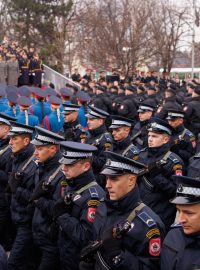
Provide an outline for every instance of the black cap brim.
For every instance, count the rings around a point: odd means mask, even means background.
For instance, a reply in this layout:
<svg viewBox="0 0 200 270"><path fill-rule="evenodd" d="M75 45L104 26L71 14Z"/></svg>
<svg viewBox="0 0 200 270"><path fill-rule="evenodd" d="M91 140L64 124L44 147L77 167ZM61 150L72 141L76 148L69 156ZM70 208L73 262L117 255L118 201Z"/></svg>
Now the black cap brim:
<svg viewBox="0 0 200 270"><path fill-rule="evenodd" d="M47 143L40 141L36 139L34 139L31 141L31 145L32 144L36 146L45 146L51 144L51 143ZM54 143L52 143L52 144L53 144Z"/></svg>
<svg viewBox="0 0 200 270"><path fill-rule="evenodd" d="M195 197L191 198L193 197L181 196L177 196L169 201L173 204L187 205L190 204L196 204L200 203L200 197Z"/></svg>
<svg viewBox="0 0 200 270"><path fill-rule="evenodd" d="M60 164L69 165L75 164L77 162L83 159L73 159L62 157L59 161Z"/></svg>
<svg viewBox="0 0 200 270"><path fill-rule="evenodd" d="M127 173L129 173L122 170L116 170L108 168L104 168L100 173L100 174L105 175L109 175L114 176L123 175Z"/></svg>

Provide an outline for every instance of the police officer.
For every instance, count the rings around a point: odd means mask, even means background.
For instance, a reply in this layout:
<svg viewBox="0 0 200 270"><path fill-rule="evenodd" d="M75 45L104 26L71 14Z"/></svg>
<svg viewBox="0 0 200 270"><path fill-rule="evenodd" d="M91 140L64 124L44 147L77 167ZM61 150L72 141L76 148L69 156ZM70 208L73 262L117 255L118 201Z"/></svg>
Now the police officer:
<svg viewBox="0 0 200 270"><path fill-rule="evenodd" d="M44 121L43 120L44 124L43 127L48 130L57 133L59 133L63 126L64 122L64 118L60 111L60 108L59 108L62 103L62 100L59 98L55 96L51 96L49 99L49 102L51 106L52 111L49 115L45 116Z"/></svg>
<svg viewBox="0 0 200 270"><path fill-rule="evenodd" d="M31 194L34 188L35 182L34 183L37 166L33 159L34 150L34 146L30 143L34 129L33 127L19 123L11 121L12 127L9 133L10 139L9 143L12 149L13 157L11 173L9 177L9 186L12 194L11 201L11 216L16 228L16 237L11 251L9 256L8 263L8 270L17 269L21 269L21 267L27 267L27 263L29 263L33 258L32 254L30 257L30 249L33 244L32 237L31 223L32 217L33 212L28 210L27 208Z"/></svg>
<svg viewBox="0 0 200 270"><path fill-rule="evenodd" d="M200 112L199 108L200 104L200 86L196 86L192 94L192 98L184 108L185 116L185 126L197 137L200 132Z"/></svg>
<svg viewBox="0 0 200 270"><path fill-rule="evenodd" d="M8 180L9 174L11 171L11 165L12 161L11 156L11 149L9 143L9 137L8 135L11 127L10 120L14 121L16 119L7 115L0 113L0 180L1 178L0 185L0 243L4 248L7 251L11 249L12 239L11 221L10 212L10 205L6 197L6 189L8 184Z"/></svg>
<svg viewBox="0 0 200 270"><path fill-rule="evenodd" d="M34 216L32 222L32 229L34 241L41 253L41 257L39 266L38 270L55 270L59 269L59 253L57 244L53 241L50 232L50 227L53 220L53 208L56 202L60 196L60 182L64 176L60 169L60 165L59 160L61 157L59 145L60 141L64 140L64 138L52 132L47 130L40 127L35 127L36 133L35 139L31 143L36 146L35 154L39 167L39 176L36 182L36 186L31 198L31 202L33 202L35 206Z"/></svg>
<svg viewBox="0 0 200 270"><path fill-rule="evenodd" d="M200 239L200 225L199 221L200 217L200 182L190 177L177 176L173 179L177 181L177 189L175 198L171 200L171 203L175 205L178 211L178 224L173 226L170 231L167 235L164 241L161 254L161 270L179 270L177 269L186 270L195 270L200 269L200 259L199 255Z"/></svg>
<svg viewBox="0 0 200 270"><path fill-rule="evenodd" d="M63 109L64 120L65 122L63 126L64 136L66 140L71 141L80 142L84 142L86 138L86 133L81 126L78 121L78 113L80 106L73 104L63 104L64 111Z"/></svg>
<svg viewBox="0 0 200 270"><path fill-rule="evenodd" d="M176 90L172 88L167 88L165 91L165 97L162 105L159 107L155 116L160 118L164 120L165 118L166 120L168 110L175 108L180 108L181 105L178 102L177 104L177 99Z"/></svg>
<svg viewBox="0 0 200 270"><path fill-rule="evenodd" d="M120 107L119 106L118 114L124 117L135 120L136 122L137 116L137 103L135 101L135 94L137 90L135 86L130 85L130 86L127 87L125 91L125 96L126 96L123 100Z"/></svg>
<svg viewBox="0 0 200 270"><path fill-rule="evenodd" d="M96 210L99 204L100 199L104 196L104 190L96 183L92 168L92 156L94 151L96 151L96 147L85 144L66 141L61 143L63 151L63 156L60 162L62 164L64 173L66 178L66 185L61 187L62 197L56 204L54 208L54 218L56 219L61 231L58 242L59 244L61 267L62 270L78 270L79 268L80 252L83 247L88 244L92 237L92 229Z"/></svg>
<svg viewBox="0 0 200 270"><path fill-rule="evenodd" d="M112 135L114 140L113 143L113 152L120 154L131 159L137 160L139 157L139 151L136 146L131 143L131 141L130 134L132 125L134 122L130 119L120 116L112 116L112 122L110 127L109 127L112 131Z"/></svg>
<svg viewBox="0 0 200 270"><path fill-rule="evenodd" d="M33 126L33 127L39 125L39 121L37 116L31 114L28 110L31 105L31 101L30 98L23 96L22 96L18 98L17 102L19 106L20 110L19 114L17 116L17 122L28 125Z"/></svg>
<svg viewBox="0 0 200 270"><path fill-rule="evenodd" d="M91 102L90 105L101 109L105 111L110 112L111 108L111 104L110 100L106 94L107 94L107 88L103 86L97 85L96 86L96 95Z"/></svg>
<svg viewBox="0 0 200 270"><path fill-rule="evenodd" d="M83 267L79 269L93 269L97 270L104 269L132 269L136 270L151 269L159 269L159 258L161 247L161 242L164 237L165 230L164 225L160 219L148 206L144 205L141 201L137 184L137 177L144 172L145 166L142 164L114 153L109 152L107 161L101 173L106 175L107 181L106 180L107 195L105 199L101 201L96 213L94 225L94 240L98 240L89 248L82 250L82 258L91 260L90 255L97 253L96 257Z"/></svg>
<svg viewBox="0 0 200 270"><path fill-rule="evenodd" d="M148 137L147 126L153 114L155 108L152 104L152 102L144 101L143 103L139 105L138 114L139 120L135 125L132 131L131 138L131 140L135 146L139 149L141 149L147 147L148 143Z"/></svg>
<svg viewBox="0 0 200 270"><path fill-rule="evenodd" d="M175 195L176 190L176 186L171 177L175 174L182 174L183 167L183 163L179 156L170 151L169 141L173 131L173 128L165 121L157 118L153 118L148 128L148 147L140 152L140 157L143 162L148 166L148 170L146 174L142 178L140 182L140 192L142 200L158 214L168 229L173 222L175 218L176 210L174 206L169 203L169 199Z"/></svg>
<svg viewBox="0 0 200 270"><path fill-rule="evenodd" d="M173 135L171 137L171 145L170 149L179 156L180 156L186 167L188 164L190 156L191 157L195 154L196 146L196 139L193 133L184 127L184 114L183 110L171 109L168 112L168 114L167 119L169 123L174 129Z"/></svg>
<svg viewBox="0 0 200 270"><path fill-rule="evenodd" d="M113 140L111 135L107 130L105 124L106 119L109 115L107 112L97 108L89 106L89 111L87 115L86 115L88 119L88 124L90 135L87 137L85 142L94 146L98 149L94 154L92 166L97 180L102 186L105 183L101 183L102 179L103 178L98 175L105 163L106 159L106 155L105 151L108 150L112 150L112 142Z"/></svg>

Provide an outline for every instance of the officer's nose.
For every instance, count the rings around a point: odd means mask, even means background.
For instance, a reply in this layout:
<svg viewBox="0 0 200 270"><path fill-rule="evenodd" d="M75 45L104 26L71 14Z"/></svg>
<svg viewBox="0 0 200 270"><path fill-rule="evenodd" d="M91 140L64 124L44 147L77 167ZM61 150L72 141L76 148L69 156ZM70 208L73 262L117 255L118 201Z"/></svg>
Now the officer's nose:
<svg viewBox="0 0 200 270"><path fill-rule="evenodd" d="M106 188L109 189L111 188L112 184L112 183L109 177L107 177L106 182Z"/></svg>
<svg viewBox="0 0 200 270"><path fill-rule="evenodd" d="M186 222L185 214L181 211L178 213L178 220L180 224L181 222L181 224Z"/></svg>

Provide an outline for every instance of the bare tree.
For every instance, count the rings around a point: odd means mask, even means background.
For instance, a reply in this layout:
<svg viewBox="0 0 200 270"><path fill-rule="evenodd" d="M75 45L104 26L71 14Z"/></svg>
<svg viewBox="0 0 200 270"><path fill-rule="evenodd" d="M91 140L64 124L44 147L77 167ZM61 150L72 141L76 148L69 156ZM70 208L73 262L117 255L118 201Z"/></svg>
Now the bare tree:
<svg viewBox="0 0 200 270"><path fill-rule="evenodd" d="M146 0L142 1L132 0L102 0L100 1L91 2L88 6L87 2L84 9L76 17L78 24L78 36L77 40L79 49L79 56L82 60L92 64L96 67L107 68L113 67L120 68L126 73L130 67L134 67L142 56L144 56L145 48L147 44L146 33L148 30L148 12L145 6L149 2Z"/></svg>
<svg viewBox="0 0 200 270"><path fill-rule="evenodd" d="M149 7L149 19L151 27L150 34L151 37L149 45L153 49L154 53L160 60L161 64L165 71L170 72L171 68L172 68L176 53L178 49L181 44L180 42L184 34L185 30L186 18L188 14L186 8L178 9L175 5L171 5L168 1L159 0L161 1L152 1Z"/></svg>

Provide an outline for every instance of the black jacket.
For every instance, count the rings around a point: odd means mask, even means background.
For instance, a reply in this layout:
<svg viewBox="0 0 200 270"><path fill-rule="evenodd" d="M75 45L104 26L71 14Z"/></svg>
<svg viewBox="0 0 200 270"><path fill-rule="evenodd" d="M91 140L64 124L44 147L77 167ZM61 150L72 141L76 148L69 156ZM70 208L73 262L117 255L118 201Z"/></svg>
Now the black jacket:
<svg viewBox="0 0 200 270"><path fill-rule="evenodd" d="M131 270L140 270L159 269L159 265L160 243L164 237L165 231L164 225L160 219L150 208L146 206L136 214L136 218L132 221L131 226L128 232L124 233L120 239L113 238L113 228L120 224L123 224L126 220L131 212L138 206L141 201L137 185L134 189L118 201L112 201L108 199L102 201L97 211L94 226L94 240L104 239L103 244L96 256L93 265L96 265L92 269L99 270L106 269L103 265L104 263L109 265L110 269ZM115 255L119 258L118 262L113 259L113 250L117 251ZM155 245L157 248L156 252L150 247ZM149 218L152 222L147 222ZM88 268L80 268L84 270Z"/></svg>
<svg viewBox="0 0 200 270"><path fill-rule="evenodd" d="M46 194L38 199L36 205L32 223L32 227L33 235L34 239L39 246L55 246L56 244L52 242L50 234L50 227L52 223L53 219L53 208L56 202L61 196L60 191L60 181L64 178L64 174L60 170L51 182L51 190ZM39 164L39 173L38 177L36 181L36 189L41 181L46 183L49 179L54 173L60 165L59 160L62 157L58 151L55 156L42 164Z"/></svg>
<svg viewBox="0 0 200 270"><path fill-rule="evenodd" d="M154 170L144 176L140 179L139 187L142 201L147 205L160 216L167 229L174 222L176 211L176 206L172 204L168 201L175 196L176 192L176 183L171 179L172 175L177 174L182 174L183 168L183 161L175 154L171 152L166 161L165 165L161 167L161 170ZM149 166L153 162L160 161L165 155L169 150L169 146L170 145L166 144L160 147L151 148L147 148L140 152L140 161Z"/></svg>
<svg viewBox="0 0 200 270"><path fill-rule="evenodd" d="M161 254L161 269L164 270L190 270L199 269L200 265L200 258L199 254L200 244L200 233L197 233L189 235L185 235L182 229L182 227L178 226L173 228L170 231L167 235L164 241Z"/></svg>
<svg viewBox="0 0 200 270"><path fill-rule="evenodd" d="M100 186L96 185L90 188L89 188L84 191L79 195L75 196L73 200L71 209L67 212L58 218L58 223L61 229L61 233L59 239L60 258L62 270L78 270L80 252L83 247L92 239L92 230L96 209L99 204L99 200L104 196L104 191ZM90 170L77 177L72 180L68 181L68 185L65 189L63 195L66 195L70 193L74 193L83 187L95 180L94 176L91 170Z"/></svg>
<svg viewBox="0 0 200 270"><path fill-rule="evenodd" d="M26 162L33 156L34 150L34 146L30 143L26 148L21 151L13 156L12 169L11 175L10 175L9 179L9 183L10 185L10 181L17 181L19 184L16 190L16 192L12 193L11 206L11 213L13 222L17 224L20 223L31 223L32 217L32 216L28 210L27 206L28 206L31 195L35 185L35 178L37 167L36 163L32 160L25 169L24 172L22 169Z"/></svg>

